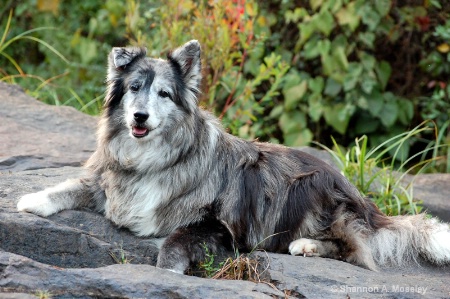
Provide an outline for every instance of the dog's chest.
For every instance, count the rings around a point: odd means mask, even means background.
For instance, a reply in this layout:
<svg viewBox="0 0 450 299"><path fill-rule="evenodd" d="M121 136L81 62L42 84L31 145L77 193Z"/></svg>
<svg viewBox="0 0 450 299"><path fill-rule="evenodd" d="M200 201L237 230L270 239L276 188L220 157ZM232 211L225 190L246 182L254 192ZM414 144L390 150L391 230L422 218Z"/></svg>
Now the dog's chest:
<svg viewBox="0 0 450 299"><path fill-rule="evenodd" d="M122 176L118 176L117 173L105 173L103 177L103 186L107 199L105 205L105 216L119 226L128 228L137 234L142 236L159 235L159 230L157 215L157 208L164 202L168 200L169 196L167 190L155 179Z"/></svg>

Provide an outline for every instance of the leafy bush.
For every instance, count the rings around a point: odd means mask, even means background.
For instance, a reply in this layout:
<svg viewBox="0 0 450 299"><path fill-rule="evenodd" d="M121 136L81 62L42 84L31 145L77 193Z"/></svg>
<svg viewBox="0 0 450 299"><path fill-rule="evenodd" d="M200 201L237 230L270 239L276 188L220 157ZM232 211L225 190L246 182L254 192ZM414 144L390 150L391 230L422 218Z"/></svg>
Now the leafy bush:
<svg viewBox="0 0 450 299"><path fill-rule="evenodd" d="M275 30L289 32L295 38L295 44L280 44L277 50L291 53L292 67L283 87L284 109L280 112L280 124L285 141L291 145L299 145L313 139L328 143L324 138L331 134L336 135L340 142L347 145L349 141L363 134L370 136L371 145L375 146L390 137L397 135L409 127L411 123L418 120L415 98L420 95L428 77L433 74L430 69L418 76L414 82L395 82L418 72L420 59L410 62L408 48L399 51L398 47L406 43L404 39L409 36L414 38L403 47L411 45L420 37L426 42L437 35L430 35L431 24L426 28L419 24L435 15L444 16L449 14L450 10L442 11L438 1L432 1L428 7L408 4L402 6L393 4L390 0L376 1L328 1L312 0L307 3L300 1L295 5L280 8L280 13L284 14L285 24L277 24ZM429 48L425 47L421 49L424 53L411 53L425 59ZM290 134L306 136L304 140L287 138ZM409 151L410 144L405 144L403 149L405 156ZM450 29L446 24L446 29L437 25L436 31L445 31ZM409 84L410 90L403 90L405 83ZM440 36L442 42L449 40ZM441 70L448 75L448 70ZM405 55L402 60L399 54Z"/></svg>
<svg viewBox="0 0 450 299"><path fill-rule="evenodd" d="M278 96L281 84L289 67L286 62L282 61L281 56L274 53L266 55L264 51L265 31L265 19L258 15L258 4L254 1L248 1L244 2L232 0L218 1L187 1L169 0L150 14L141 13L145 21L130 27L133 34L137 38L134 43L146 45L151 51L151 55L159 55L185 42L194 37L202 44L204 72L203 96L200 103L215 111L223 121L226 127L234 134L246 138L262 137L277 142L277 138L271 138L276 127L276 123L268 114L274 106L274 97ZM150 32L146 31L148 23L155 24ZM273 125L267 125L271 120Z"/></svg>
<svg viewBox="0 0 450 299"><path fill-rule="evenodd" d="M23 41L17 42L5 49L5 53L15 59L24 73L19 72L1 59L2 68L0 72L3 76L2 80L7 82L20 84L34 96L48 103L58 105L71 105L89 114L98 114L103 100L106 58L107 54L113 45L127 44L126 33L123 15L126 14L127 7L122 5L121 1L101 1L97 0L79 1L38 1L28 0L18 2L12 1L8 2L10 6L4 7L0 16L2 27L6 27L5 16L11 8L14 13L9 36L18 36L28 28L47 28L44 30L34 31L34 37L46 42L60 53L67 60L62 60L49 47L39 43ZM36 76L49 81L43 88L39 88L41 82L35 81Z"/></svg>
<svg viewBox="0 0 450 299"><path fill-rule="evenodd" d="M426 87L436 78L448 78L449 70L439 66L424 68L429 55L434 57L438 51L442 61L446 60L438 49L445 50L448 24L426 23L431 18L440 19L449 15L450 9L440 7L440 1L431 1L429 5L393 5L390 0L376 1L301 1L293 2L215 1L203 2L170 0L148 15L143 27L135 26L137 41L155 49L152 54L160 54L194 37L203 44L205 72L203 104L217 113L233 134L246 138L258 138L292 146L305 145L314 140L330 145L327 136L334 135L340 144L349 145L358 136L365 134L373 147L419 123L428 117L419 109L425 101L437 113L432 119L448 118L448 113L442 113L440 101ZM424 132L403 145L396 159L405 160L409 154L411 146L417 147L418 141L425 141L418 151L434 138ZM412 46L420 38L427 46L411 53L406 49L398 51L399 47L407 42ZM154 24L150 33L144 35L146 24ZM408 79L416 75L418 82ZM447 82L439 81L440 85L447 86ZM446 129L443 122L440 127Z"/></svg>
<svg viewBox="0 0 450 299"><path fill-rule="evenodd" d="M127 0L125 6L122 0L44 1L27 0L19 2L9 1L0 13L1 24L5 28L5 17L10 8L14 8L14 21L10 34L15 37L29 28L54 27L59 29L35 31L36 37L48 43L70 62L65 62L42 44L20 42L10 46L4 53L14 58L24 73L32 76L24 76L4 57L0 57L2 80L20 84L45 102L72 105L85 112L95 114L99 112L103 95L106 57L111 47L138 44L147 46L151 56L158 56L194 37L202 43L204 74L202 104L217 114L231 133L244 137L283 143L290 146L307 145L313 140L331 146L329 136L333 135L339 144L351 147L357 136L367 135L370 148L417 125L425 119L432 119L439 127L440 144L448 144L450 139L449 101L450 49L450 7L442 0L418 1L311 0L281 1L228 0L218 1L169 0L163 3L152 0ZM432 145L435 137L424 131L402 145L396 157L401 160ZM437 154L448 157L435 168L442 171L450 171L448 148L440 147ZM50 78L42 89L33 77Z"/></svg>

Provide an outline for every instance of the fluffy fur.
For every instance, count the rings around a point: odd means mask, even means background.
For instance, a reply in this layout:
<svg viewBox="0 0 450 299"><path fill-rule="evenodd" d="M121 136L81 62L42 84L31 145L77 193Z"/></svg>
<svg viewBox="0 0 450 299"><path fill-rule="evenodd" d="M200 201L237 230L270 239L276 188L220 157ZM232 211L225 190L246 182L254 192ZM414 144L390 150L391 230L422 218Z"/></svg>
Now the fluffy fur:
<svg viewBox="0 0 450 299"><path fill-rule="evenodd" d="M37 193L25 195L18 203L18 210L48 216L61 210L87 206L99 211L116 224L128 228L139 236L156 237L167 237L161 248L157 265L182 274L190 265L204 258L203 241L215 253L235 247L242 251L259 247L269 251L340 259L375 270L377 264L395 263L400 264L423 257L437 265L450 262L450 234L448 225L420 215L414 216L388 217L382 214L370 200L361 197L358 191L339 173L325 163L303 152L278 145L241 140L225 132L215 117L197 106L201 77L200 44L196 41L191 41L168 54L167 60L147 58L145 48L114 48L109 57L107 80L108 84L103 115L99 124L97 149L87 163L85 176Z"/></svg>

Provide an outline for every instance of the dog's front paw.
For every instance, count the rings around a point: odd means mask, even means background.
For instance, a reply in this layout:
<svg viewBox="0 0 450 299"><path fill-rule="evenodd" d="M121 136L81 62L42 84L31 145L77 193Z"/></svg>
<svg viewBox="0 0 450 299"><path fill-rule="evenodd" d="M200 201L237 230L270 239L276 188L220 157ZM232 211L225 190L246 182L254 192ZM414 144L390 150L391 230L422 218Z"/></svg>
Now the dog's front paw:
<svg viewBox="0 0 450 299"><path fill-rule="evenodd" d="M48 195L44 190L39 192L25 195L21 197L17 205L18 211L25 212L29 212L41 216L46 217L55 213L58 211L57 207L52 203Z"/></svg>
<svg viewBox="0 0 450 299"><path fill-rule="evenodd" d="M294 241L290 243L289 248L289 252L293 255L302 255L306 257L307 256L319 256L318 249L317 251L317 246L312 239L301 238Z"/></svg>

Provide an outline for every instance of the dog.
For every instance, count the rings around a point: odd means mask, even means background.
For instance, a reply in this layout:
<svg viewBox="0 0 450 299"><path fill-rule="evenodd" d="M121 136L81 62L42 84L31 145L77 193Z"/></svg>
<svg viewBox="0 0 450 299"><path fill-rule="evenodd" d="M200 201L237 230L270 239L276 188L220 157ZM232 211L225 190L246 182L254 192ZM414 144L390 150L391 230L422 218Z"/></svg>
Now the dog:
<svg viewBox="0 0 450 299"><path fill-rule="evenodd" d="M205 245L213 253L234 249L248 251L257 248L273 252L338 259L376 271L378 265L393 264L400 265L412 261L424 260L440 265L450 262L450 234L449 225L423 215L387 217L368 199L362 197L358 191L344 176L324 162L302 151L278 145L240 139L226 132L211 113L199 107L198 102L202 77L201 48L198 41L192 40L169 53L166 59L146 57L146 49L137 47L113 48L108 58L107 87L102 117L99 122L96 150L85 165L85 173L81 178L67 181L48 189L21 197L17 205L18 210L32 213L45 217L63 210L87 207L102 213L119 227L126 227L139 236L163 238L156 266L183 274L189 267L205 258Z"/></svg>

